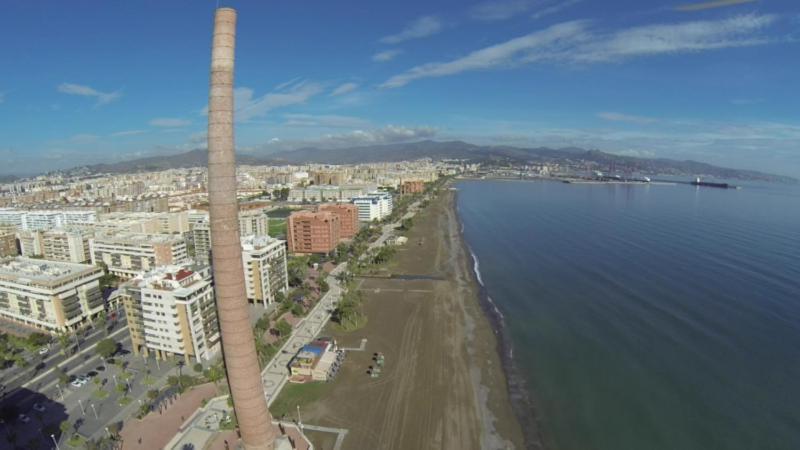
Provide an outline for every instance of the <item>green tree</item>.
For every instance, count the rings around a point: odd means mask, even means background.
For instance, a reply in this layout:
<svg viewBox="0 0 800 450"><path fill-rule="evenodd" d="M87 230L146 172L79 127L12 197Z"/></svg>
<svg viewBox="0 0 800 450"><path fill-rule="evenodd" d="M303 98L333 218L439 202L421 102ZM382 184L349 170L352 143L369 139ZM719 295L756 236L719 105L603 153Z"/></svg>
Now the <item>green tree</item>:
<svg viewBox="0 0 800 450"><path fill-rule="evenodd" d="M324 293L328 292L329 288L329 284L328 283L325 279L327 275L328 274L324 274L320 276L318 283L321 292Z"/></svg>
<svg viewBox="0 0 800 450"><path fill-rule="evenodd" d="M303 306L299 303L294 303L291 309L292 314L296 317L301 317L305 315L305 310Z"/></svg>
<svg viewBox="0 0 800 450"><path fill-rule="evenodd" d="M58 379L60 384L65 384L69 381L69 377L63 367L57 367L53 370Z"/></svg>
<svg viewBox="0 0 800 450"><path fill-rule="evenodd" d="M276 324L275 329L281 337L285 337L290 335L292 330L292 326L284 319L282 319Z"/></svg>
<svg viewBox="0 0 800 450"><path fill-rule="evenodd" d="M96 344L96 351L103 359L107 359L114 355L118 350L118 344L113 339L107 338L100 341Z"/></svg>

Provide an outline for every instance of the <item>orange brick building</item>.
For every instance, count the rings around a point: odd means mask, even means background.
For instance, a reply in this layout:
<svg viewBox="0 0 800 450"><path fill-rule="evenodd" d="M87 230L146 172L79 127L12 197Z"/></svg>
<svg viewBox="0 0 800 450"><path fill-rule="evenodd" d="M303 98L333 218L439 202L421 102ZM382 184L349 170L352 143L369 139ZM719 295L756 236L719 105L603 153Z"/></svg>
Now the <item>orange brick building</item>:
<svg viewBox="0 0 800 450"><path fill-rule="evenodd" d="M319 212L299 211L291 214L288 219L287 230L288 249L292 253L329 253L335 249L341 237L339 216L329 212L323 211Z"/></svg>
<svg viewBox="0 0 800 450"><path fill-rule="evenodd" d="M329 204L324 204L319 206L319 211L331 213L338 216L340 224L340 239L352 239L359 230L359 219L358 217L359 211L357 206L353 204L341 204L331 203Z"/></svg>
<svg viewBox="0 0 800 450"><path fill-rule="evenodd" d="M401 184L400 189L400 194L408 194L423 193L425 189L425 183L422 181L406 181Z"/></svg>

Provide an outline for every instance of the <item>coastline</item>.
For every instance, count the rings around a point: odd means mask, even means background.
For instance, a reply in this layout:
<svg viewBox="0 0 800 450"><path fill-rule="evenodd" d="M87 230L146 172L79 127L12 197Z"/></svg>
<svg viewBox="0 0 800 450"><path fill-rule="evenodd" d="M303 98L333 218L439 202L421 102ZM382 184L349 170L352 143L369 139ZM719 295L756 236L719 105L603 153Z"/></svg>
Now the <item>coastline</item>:
<svg viewBox="0 0 800 450"><path fill-rule="evenodd" d="M356 287L364 296L364 308L369 320L364 328L346 334L329 325L321 334L334 337L341 347L359 347L363 338L367 341L365 351L349 351L336 381L322 386L322 393L312 398L298 393L293 399L303 409L303 423L348 430L342 449L476 449L501 450L526 448L523 431L513 409L501 356L498 352L498 335L488 316L482 310L479 285L472 270L472 261L461 237L453 192L445 188L414 220L406 245L397 247L397 254L385 268L397 277L365 277L357 279ZM378 378L365 375L375 352L383 353L387 362Z"/></svg>
<svg viewBox="0 0 800 450"><path fill-rule="evenodd" d="M451 206L458 222L459 238L464 251L469 257L472 263L471 273L474 281L478 287L477 300L485 317L489 322L495 334L496 340L496 351L501 361L506 383L508 397L516 419L521 426L525 448L529 450L542 450L546 449L538 420L538 413L526 382L517 369L513 355L513 343L505 325L505 318L491 297L483 281L480 269L480 260L468 243L464 233L464 225L459 214L457 199L459 194L455 193Z"/></svg>

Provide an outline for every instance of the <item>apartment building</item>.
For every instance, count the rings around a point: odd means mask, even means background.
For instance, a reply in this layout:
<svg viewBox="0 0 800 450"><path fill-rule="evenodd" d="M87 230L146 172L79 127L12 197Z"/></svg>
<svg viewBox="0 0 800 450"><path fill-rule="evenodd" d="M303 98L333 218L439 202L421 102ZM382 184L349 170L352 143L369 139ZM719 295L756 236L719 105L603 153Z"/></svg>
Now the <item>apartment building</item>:
<svg viewBox="0 0 800 450"><path fill-rule="evenodd" d="M15 227L20 230L31 231L43 231L75 224L92 223L96 221L96 213L92 210L24 210L13 208L0 208L0 225L10 225Z"/></svg>
<svg viewBox="0 0 800 450"><path fill-rule="evenodd" d="M359 207L353 204L324 204L319 206L319 211L325 212L329 212L335 215L339 218L340 226L340 239L352 239L359 230Z"/></svg>
<svg viewBox="0 0 800 450"><path fill-rule="evenodd" d="M210 224L207 212L192 212L189 216L189 221L191 225L191 238L194 248L194 257L196 261L208 264L210 264L210 252L211 248L210 231ZM245 210L239 212L240 236L267 236L269 228L268 225L268 217L264 208Z"/></svg>
<svg viewBox="0 0 800 450"><path fill-rule="evenodd" d="M103 269L90 265L50 261L20 257L0 259L0 317L49 333L73 331L88 323L105 308L99 281L103 274Z"/></svg>
<svg viewBox="0 0 800 450"><path fill-rule="evenodd" d="M0 258L12 257L18 255L16 239L15 233L8 231L0 231Z"/></svg>
<svg viewBox="0 0 800 450"><path fill-rule="evenodd" d="M188 262L187 244L183 236L172 234L155 234L121 233L113 235L100 235L90 240L90 247L91 259L93 264L103 263L107 266L109 273L125 279L131 279L141 272L147 272L159 266L181 264Z"/></svg>
<svg viewBox="0 0 800 450"><path fill-rule="evenodd" d="M183 356L188 364L192 359L201 363L212 359L219 351L220 336L211 273L209 266L167 265L139 275L126 283L120 288L123 306L125 310L134 354L148 355L152 351L160 359L177 355Z"/></svg>
<svg viewBox="0 0 800 450"><path fill-rule="evenodd" d="M275 301L275 297L279 292L288 293L288 280L286 246L286 241L264 236L249 235L241 238L242 250L242 257L244 269L247 297L251 302L260 303L266 306Z"/></svg>
<svg viewBox="0 0 800 450"><path fill-rule="evenodd" d="M404 181L400 186L400 193L404 195L409 194L414 194L423 193L425 189L425 183L422 181Z"/></svg>
<svg viewBox="0 0 800 450"><path fill-rule="evenodd" d="M289 252L306 254L313 253L328 253L335 249L340 240L340 224L339 217L329 212L320 212L300 211L291 213L288 219L287 228Z"/></svg>
<svg viewBox="0 0 800 450"><path fill-rule="evenodd" d="M359 221L364 222L371 222L375 220L381 220L387 217L391 214L393 206L392 195L382 192L373 192L364 196L353 199L353 204L357 206L359 211Z"/></svg>
<svg viewBox="0 0 800 450"><path fill-rule="evenodd" d="M43 233L40 231L23 231L25 230L16 232L16 236L19 242L20 254L27 257L42 257L44 252L43 243Z"/></svg>
<svg viewBox="0 0 800 450"><path fill-rule="evenodd" d="M91 260L89 243L90 239L90 234L84 231L58 229L60 230L52 230L41 233L42 247L42 254L44 258L48 260L81 263L87 262Z"/></svg>

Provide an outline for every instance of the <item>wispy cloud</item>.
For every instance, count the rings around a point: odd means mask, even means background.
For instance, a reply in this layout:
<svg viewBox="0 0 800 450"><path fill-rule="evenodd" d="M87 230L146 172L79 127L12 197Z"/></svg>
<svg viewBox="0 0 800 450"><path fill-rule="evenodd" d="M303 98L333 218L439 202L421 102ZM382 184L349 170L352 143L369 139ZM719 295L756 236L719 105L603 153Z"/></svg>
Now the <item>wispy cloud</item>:
<svg viewBox="0 0 800 450"><path fill-rule="evenodd" d="M338 128L363 128L371 126L369 121L358 117L337 115L322 115L300 114L284 114L286 121L283 126L298 127Z"/></svg>
<svg viewBox="0 0 800 450"><path fill-rule="evenodd" d="M653 118L649 117L639 116L613 112L601 112L596 115L600 118L604 120L618 122L624 122L642 125L652 124L658 122L658 119Z"/></svg>
<svg viewBox="0 0 800 450"><path fill-rule="evenodd" d="M368 145L375 145L417 141L423 139L429 139L435 137L438 132L437 128L426 126L419 126L415 127L391 125L374 128L361 128L339 133L324 134L316 138L296 139L285 139L273 137L261 146L264 150L272 152L311 146L326 149Z"/></svg>
<svg viewBox="0 0 800 450"><path fill-rule="evenodd" d="M346 94L354 91L360 86L357 84L352 82L348 82L340 85L333 90L330 94L330 96L337 96Z"/></svg>
<svg viewBox="0 0 800 450"><path fill-rule="evenodd" d="M435 34L441 31L443 27L441 21L437 18L433 16L423 16L414 21L401 31L396 34L386 36L380 39L380 42L388 44L395 44L406 41L426 37Z"/></svg>
<svg viewBox="0 0 800 450"><path fill-rule="evenodd" d="M192 123L190 120L178 118L155 118L149 121L149 123L151 126L163 128L179 128L187 126Z"/></svg>
<svg viewBox="0 0 800 450"><path fill-rule="evenodd" d="M470 16L474 19L484 21L496 21L509 19L519 14L529 11L536 3L534 0L493 0L480 3L472 7L469 12Z"/></svg>
<svg viewBox="0 0 800 450"><path fill-rule="evenodd" d="M236 112L235 113L236 120L245 122L263 116L268 112L275 109L305 103L310 99L318 95L324 91L322 85L313 82L301 81L296 81L264 95L260 97L255 97L252 89L246 87L236 88L234 92Z"/></svg>
<svg viewBox="0 0 800 450"><path fill-rule="evenodd" d="M147 131L145 130L124 130L126 131L121 131L113 133L109 136L114 137L123 137L130 136L139 135L147 133Z"/></svg>
<svg viewBox="0 0 800 450"><path fill-rule="evenodd" d="M588 21L574 21L562 23L498 44L475 51L463 57L449 61L424 64L392 77L380 86L386 88L397 88L419 79L452 75L468 71L485 70L539 62L582 64L613 62L650 55L686 53L725 48L767 44L773 41L760 32L777 21L777 16L748 14L720 20L698 21L640 26L611 32L593 30Z"/></svg>
<svg viewBox="0 0 800 450"><path fill-rule="evenodd" d="M715 1L711 1L699 3L687 4L676 7L675 10L679 11L688 12L719 8L757 2L757 0L717 0Z"/></svg>
<svg viewBox="0 0 800 450"><path fill-rule="evenodd" d="M62 83L56 88L59 92L71 95L76 95L89 97L93 97L97 99L96 106L101 106L114 101L120 98L122 94L118 91L108 93L99 91L88 86L70 83Z"/></svg>
<svg viewBox="0 0 800 450"><path fill-rule="evenodd" d="M392 50L388 50L376 53L372 56L372 60L376 62L386 62L391 60L402 53L402 50L398 49L394 49Z"/></svg>
<svg viewBox="0 0 800 450"><path fill-rule="evenodd" d="M532 19L537 20L550 15L555 14L563 10L582 2L582 0L564 0L564 1L545 7L538 11L534 12L531 16Z"/></svg>

